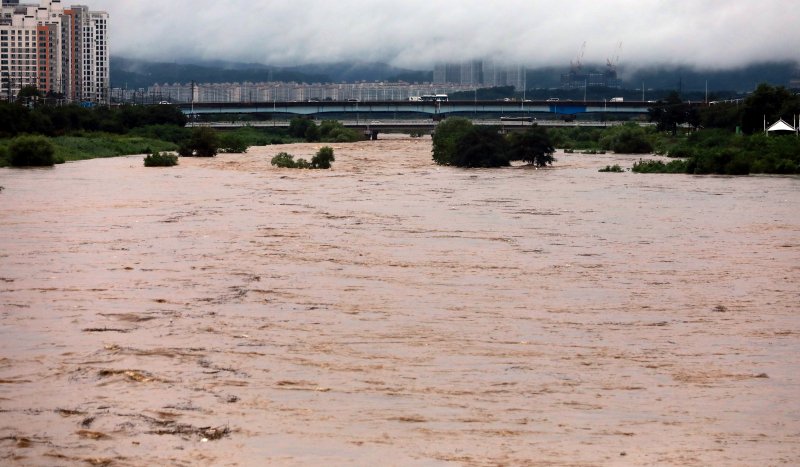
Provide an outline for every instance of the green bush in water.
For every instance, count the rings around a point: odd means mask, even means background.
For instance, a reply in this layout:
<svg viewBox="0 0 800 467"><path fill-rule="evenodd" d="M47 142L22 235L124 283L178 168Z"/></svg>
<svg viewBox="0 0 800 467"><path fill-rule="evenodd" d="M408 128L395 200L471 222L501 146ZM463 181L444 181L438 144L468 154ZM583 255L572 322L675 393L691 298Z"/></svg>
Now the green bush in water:
<svg viewBox="0 0 800 467"><path fill-rule="evenodd" d="M178 156L173 154L156 152L156 153L148 155L144 158L144 165L147 167L167 167L174 166L178 164Z"/></svg>
<svg viewBox="0 0 800 467"><path fill-rule="evenodd" d="M599 170L599 172L623 172L623 169L617 164L616 164L612 166L608 165L604 168Z"/></svg>
<svg viewBox="0 0 800 467"><path fill-rule="evenodd" d="M330 169L331 165L331 162L335 161L334 151L331 147L325 146L318 151L311 161L311 167L315 169Z"/></svg>

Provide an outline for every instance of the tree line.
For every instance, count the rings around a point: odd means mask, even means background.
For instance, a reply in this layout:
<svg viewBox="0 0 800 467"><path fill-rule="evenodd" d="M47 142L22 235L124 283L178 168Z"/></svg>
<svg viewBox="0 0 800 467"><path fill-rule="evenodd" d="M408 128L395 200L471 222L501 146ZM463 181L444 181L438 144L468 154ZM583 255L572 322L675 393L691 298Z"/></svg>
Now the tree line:
<svg viewBox="0 0 800 467"><path fill-rule="evenodd" d="M752 134L763 132L765 119L768 125L780 119L791 122L794 116L800 114L800 95L795 94L783 87L761 84L744 100L713 102L707 106L700 106L683 101L678 93L673 91L666 98L655 103L649 111L650 121L657 123L658 129L676 134L680 125L688 124L692 129L723 129L733 132L738 130L745 134Z"/></svg>
<svg viewBox="0 0 800 467"><path fill-rule="evenodd" d="M117 134L125 134L136 128L152 125L167 125L183 127L187 122L187 118L176 106L168 105L146 106L129 106L109 107L101 106L90 108L85 108L75 104L59 106L40 105L33 108L15 103L0 102L0 138L8 138L23 134L37 134L49 136L57 136L82 132L103 132Z"/></svg>

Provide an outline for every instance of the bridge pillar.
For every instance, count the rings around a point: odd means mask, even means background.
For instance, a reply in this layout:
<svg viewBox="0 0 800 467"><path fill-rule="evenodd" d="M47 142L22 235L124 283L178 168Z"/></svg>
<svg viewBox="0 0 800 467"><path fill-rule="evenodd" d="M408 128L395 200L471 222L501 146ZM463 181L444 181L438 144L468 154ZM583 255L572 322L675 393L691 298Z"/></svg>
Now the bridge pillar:
<svg viewBox="0 0 800 467"><path fill-rule="evenodd" d="M379 131L374 129L370 130L369 129L364 131L364 134L367 139L373 141L378 140L378 137Z"/></svg>

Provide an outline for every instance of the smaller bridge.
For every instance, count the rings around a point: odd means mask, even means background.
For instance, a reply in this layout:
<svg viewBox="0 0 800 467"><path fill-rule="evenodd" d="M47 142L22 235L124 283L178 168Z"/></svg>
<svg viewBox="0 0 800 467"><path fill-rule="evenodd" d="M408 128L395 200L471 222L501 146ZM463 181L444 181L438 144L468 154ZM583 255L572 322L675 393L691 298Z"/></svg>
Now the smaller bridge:
<svg viewBox="0 0 800 467"><path fill-rule="evenodd" d="M344 126L362 131L367 138L375 140L380 133L397 133L417 131L430 134L434 131L438 122L431 119L400 119L396 120L344 120L339 122ZM549 127L609 127L621 125L626 121L610 121L580 120L569 122L561 120L547 120L513 121L494 119L472 119L473 124L480 126L494 126L500 128L504 132L524 131L534 125ZM260 121L242 122L236 121L200 122L189 125L213 127L222 130L246 127L261 128L285 128L289 126L289 121L268 120L270 121ZM652 123L638 122L643 126L655 125Z"/></svg>

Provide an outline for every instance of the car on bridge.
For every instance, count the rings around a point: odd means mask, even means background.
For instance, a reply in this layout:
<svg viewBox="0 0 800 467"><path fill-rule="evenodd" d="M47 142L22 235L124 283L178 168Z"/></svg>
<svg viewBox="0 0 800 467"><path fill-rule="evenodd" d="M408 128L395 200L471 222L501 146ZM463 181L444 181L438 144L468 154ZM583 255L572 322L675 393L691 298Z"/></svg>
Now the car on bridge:
<svg viewBox="0 0 800 467"><path fill-rule="evenodd" d="M551 98L553 97L546 99L546 102L558 102L559 100L559 98Z"/></svg>

